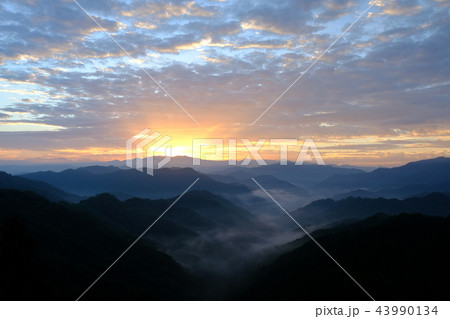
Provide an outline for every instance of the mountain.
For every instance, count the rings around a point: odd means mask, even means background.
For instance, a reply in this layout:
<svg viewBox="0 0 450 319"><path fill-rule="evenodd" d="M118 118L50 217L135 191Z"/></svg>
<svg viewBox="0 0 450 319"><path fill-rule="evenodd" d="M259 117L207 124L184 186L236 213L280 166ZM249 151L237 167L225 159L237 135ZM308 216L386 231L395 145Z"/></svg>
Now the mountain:
<svg viewBox="0 0 450 319"><path fill-rule="evenodd" d="M0 173L0 277L0 294L5 299L74 300L140 235L153 225L135 246L86 294L85 299L131 300L242 299L268 300L273 299L348 300L368 298L313 242L312 244L292 222L253 182L253 177L291 212L295 219L313 233L314 237L377 299L448 299L448 291L440 289L449 284L446 274L449 264L446 252L449 239L450 194L429 191L449 189L447 158L412 163L395 169L382 169L367 173L356 170L332 167L323 171L315 165L276 167L232 168L209 177L190 168L166 168L155 171L153 176L135 170L109 166L90 166L58 172L38 172L21 177ZM298 184L320 180L325 176L327 181L343 178L343 187L331 186L331 193L341 192L344 199L325 199L310 201L315 196L323 196L322 188L303 187ZM365 183L374 187L346 188L345 181L357 180L364 176ZM91 196L73 204L63 200L68 192ZM409 194L422 194L404 199L347 197L347 195L376 196L405 196ZM175 200L196 178L200 178L197 184L171 207ZM296 205L296 211L289 206L300 199L308 200L308 205ZM347 175L329 176L344 169ZM315 177L308 172L311 168L319 174ZM6 189L11 186L25 191Z"/></svg>
<svg viewBox="0 0 450 319"><path fill-rule="evenodd" d="M264 214L269 218L274 215L271 206L271 201L252 179L254 179L266 190L275 196L284 206L287 210L293 210L298 207L303 206L315 200L322 198L327 197L328 193L316 189L311 192L312 186L335 174L354 174L363 173L362 170L351 168L344 168L332 166L325 166L306 163L303 165L295 165L290 161L287 165L273 164L264 166L252 167L244 167L240 166L228 168L209 176L214 179L222 182L243 184L252 190L252 193L233 196L233 200L237 202L240 206L250 209L257 210L260 214Z"/></svg>
<svg viewBox="0 0 450 319"><path fill-rule="evenodd" d="M325 199L316 201L304 207L292 212L292 216L298 220L300 224L307 225L312 225L329 224L348 219L362 219L367 217L376 213L383 213L391 215L401 213L421 213L434 216L446 216L450 214L450 196L440 193L433 193L419 197L414 197L402 200L395 199L350 197L342 200Z"/></svg>
<svg viewBox="0 0 450 319"><path fill-rule="evenodd" d="M61 158L50 161L44 161L41 159L17 160L0 160L0 168L1 170L13 175L22 175L34 172L43 171L51 171L58 172L69 169L75 169L80 167L95 166L108 166L125 167L124 161L115 160L111 161L83 162L77 162L64 158Z"/></svg>
<svg viewBox="0 0 450 319"><path fill-rule="evenodd" d="M270 228L256 216L239 207L222 197L206 191L195 190L186 193L151 229L144 237L152 241L156 247L172 256L185 267L197 272L218 273L228 273L233 272L249 263L255 249L261 250L266 246L270 245L278 230ZM109 194L101 194L83 201L75 207L88 212L100 219L132 233L137 237L160 217L163 212L174 202L175 198L155 200L136 198L121 201Z"/></svg>
<svg viewBox="0 0 450 319"><path fill-rule="evenodd" d="M343 168L348 168L361 170L365 172L370 172L378 168L376 167L367 166L363 166L345 165L341 165L331 164L331 166L333 166Z"/></svg>
<svg viewBox="0 0 450 319"><path fill-rule="evenodd" d="M196 237L199 233L207 231L218 231L229 229L237 230L241 228L261 228L257 218L247 211L235 205L224 198L207 191L195 190L186 193L169 212L153 229L151 238L161 238L173 240L180 237L185 241L190 237ZM122 202L112 195L104 193L82 201L78 205L81 209L98 213L107 218L118 225L124 226L133 233L140 234L151 224L174 202L176 198L152 200L151 199L131 198Z"/></svg>
<svg viewBox="0 0 450 319"><path fill-rule="evenodd" d="M4 172L0 172L0 189L4 188L21 190L24 191L30 191L34 192L43 196L49 200L54 201L62 201L75 202L79 201L81 197L66 192L51 185L41 181L37 181L17 176L13 176Z"/></svg>
<svg viewBox="0 0 450 319"><path fill-rule="evenodd" d="M181 198L179 202L180 206L188 207L194 210L201 216L209 220L216 225L220 227L233 227L233 229L245 228L258 226L254 215L243 209L235 205L228 200L219 196L213 194L207 191L191 191Z"/></svg>
<svg viewBox="0 0 450 319"><path fill-rule="evenodd" d="M207 175L215 180L225 183L236 184L241 184L246 186L251 189L260 189L251 178L255 178L259 182L263 184L265 189L272 190L281 190L302 196L306 196L310 193L305 189L288 182L275 177L271 175L261 175L253 176L250 174L244 172L244 174L240 174L239 177L231 175L225 175L209 174Z"/></svg>
<svg viewBox="0 0 450 319"><path fill-rule="evenodd" d="M224 299L253 300L358 300L368 298L321 250L306 237L299 237L299 232L284 231L279 233L258 217L222 197L207 191L194 190L186 193L146 234L82 299L89 300L220 300ZM0 279L2 283L0 295L4 300L74 300L145 230L157 220L176 198L156 200L135 198L122 201L109 194L100 194L76 204L51 202L35 193L0 188ZM327 218L344 218L345 222L337 226L312 232L313 236L377 299L410 300L422 299L447 300L449 279L446 275L450 262L446 249L450 239L450 217L398 214L406 210L443 215L449 214L449 195L431 194L426 196L401 201L384 199L374 202L370 199L351 198L343 201L328 200L314 203ZM373 206L396 216L379 214L358 222L349 221L353 218L362 218ZM290 243L287 238L298 238ZM295 216L301 223L301 217Z"/></svg>
<svg viewBox="0 0 450 319"><path fill-rule="evenodd" d="M187 156L174 156L170 158L170 161L163 167L168 168L190 168L194 169L199 172L207 174L219 172L230 166L228 160L213 160L201 159L200 165L194 165L194 158ZM159 163L166 158L162 156L153 156L155 157L144 158L143 161L145 163L149 160L153 160L154 163ZM246 167L254 167L260 165L252 160ZM274 160L267 160L266 162L269 164L274 164L278 162ZM239 167L243 161L244 160L238 161L235 167ZM127 162L123 161L121 166L125 166ZM132 160L133 166L135 168L135 159Z"/></svg>
<svg viewBox="0 0 450 319"><path fill-rule="evenodd" d="M232 183L230 182L238 183L242 183L252 188L258 188L256 184L253 182L252 178L258 179L256 180L261 182L269 189L283 189L287 190L289 189L296 190L300 192L307 193L307 190L303 188L297 186L284 180L278 178L271 175L257 175L255 176L244 171L244 174L223 175L209 175L211 178L219 180L225 182ZM235 176L239 175L239 177Z"/></svg>
<svg viewBox="0 0 450 319"><path fill-rule="evenodd" d="M450 236L450 217L431 217L418 214L414 215L403 214L391 217L383 215L377 215L360 222L339 227L330 232L315 232L311 234L335 260L377 300L449 300L450 294L448 288L450 281L448 274L450 267L450 257L447 253ZM280 256L263 266L242 285L229 299L238 300L371 300L314 242L308 240L304 245Z"/></svg>
<svg viewBox="0 0 450 319"><path fill-rule="evenodd" d="M60 172L69 169L74 169L91 166L113 166L124 169L128 167L125 160L82 162L78 162L63 158L59 158L49 161L43 161L42 159L16 160L0 160L0 169L10 174L17 175L22 175L42 171L49 171ZM217 171L220 171L229 166L229 161L220 161L201 159L201 165L193 165L193 158L186 156L173 156L170 160L164 167L167 168L192 168L203 173L213 173ZM153 159L154 163L158 163L166 158L162 156L155 156ZM250 167L256 166L259 164L252 162L247 166ZM276 163L278 161L268 160L267 163L272 164ZM146 158L142 160L145 164L148 159ZM132 164L136 164L135 159ZM237 165L241 165L239 161Z"/></svg>
<svg viewBox="0 0 450 319"><path fill-rule="evenodd" d="M364 173L364 171L359 169L338 167L329 165L317 165L313 164L295 165L291 162L288 162L288 165L272 164L270 165L253 167L249 168L240 166L236 167L230 167L220 172L216 172L216 174L232 176L241 179L247 178L248 179L262 175L270 175L282 180L303 188L309 188L335 175L344 175L344 176Z"/></svg>
<svg viewBox="0 0 450 319"><path fill-rule="evenodd" d="M151 200L135 198L122 201L111 195L105 193L81 201L78 207L82 210L90 212L101 220L104 220L133 234L137 237L144 232L146 228L156 220L171 203L166 200ZM204 220L193 211L181 208L178 206L171 209L171 213L166 215L164 219L159 222L152 228L152 232L145 236L150 239L159 247L172 244L179 245L190 238L198 236L195 230L197 225L203 226L208 228L213 226L208 221ZM182 221L189 221L185 224L173 219L180 215L184 215Z"/></svg>
<svg viewBox="0 0 450 319"><path fill-rule="evenodd" d="M133 169L121 169L113 166L107 167L96 166L67 170L57 173L49 171L43 172L39 172L23 175L24 177L45 182L69 192L85 196L92 196L103 193L110 193L115 195L122 199L134 197L153 198L159 198L176 196L181 193L192 183L199 177L199 180L192 189L204 189L219 193L243 193L251 191L246 186L235 184L234 185L218 182L203 174L197 172L191 168L164 168L155 171L153 176Z"/></svg>
<svg viewBox="0 0 450 319"><path fill-rule="evenodd" d="M266 187L264 188L272 189L276 189L291 190L295 192L301 193L304 195L308 194L308 191L305 189L297 186L293 184L275 177L271 175L258 175L254 178L259 182L261 183Z"/></svg>
<svg viewBox="0 0 450 319"><path fill-rule="evenodd" d="M428 186L442 184L448 184L450 181L450 158L441 157L433 159L425 160L409 163L403 166L394 168L380 168L368 173L363 173L348 175L338 175L330 177L318 184L316 189L337 189L341 191L346 190L364 189L376 191L382 189L388 189L397 188L409 185L423 185Z"/></svg>
<svg viewBox="0 0 450 319"><path fill-rule="evenodd" d="M450 180L448 182L430 185L418 184L414 184L402 186L402 187L386 189L382 189L375 191L370 191L362 189L358 189L348 192L344 193L340 193L332 197L336 200L343 199L350 197L377 198L381 197L386 198L394 198L403 199L405 198L423 195L435 192L439 192L450 193Z"/></svg>
<svg viewBox="0 0 450 319"><path fill-rule="evenodd" d="M2 300L75 300L137 237L123 227L118 227L104 218L100 218L76 205L64 203L53 203L36 194L14 190L1 189L0 194L0 270L0 296ZM84 296L82 300L180 300L197 298L196 281L181 266L165 253L156 250L147 238L142 238L102 279Z"/></svg>

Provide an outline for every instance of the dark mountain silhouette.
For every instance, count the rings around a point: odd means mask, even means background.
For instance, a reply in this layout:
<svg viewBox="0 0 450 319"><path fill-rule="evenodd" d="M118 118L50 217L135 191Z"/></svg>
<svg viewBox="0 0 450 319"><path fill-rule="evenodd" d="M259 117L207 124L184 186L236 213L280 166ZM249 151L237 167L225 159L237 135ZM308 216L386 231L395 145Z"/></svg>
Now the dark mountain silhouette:
<svg viewBox="0 0 450 319"><path fill-rule="evenodd" d="M315 165L293 166L269 165L265 167L243 168L234 167L211 177L189 168L166 168L155 171L153 176L134 170L109 166L91 166L59 172L38 172L21 177L0 173L0 293L4 300L74 300L150 225L155 221L197 177L200 181L177 202L123 258L86 294L85 299L102 300L163 300L210 299L278 300L367 299L366 295L313 243L253 183L252 176L286 207L287 200L294 195L308 199L328 193L342 193L343 199L326 199L315 201L291 213L295 219L313 232L313 236L378 300L448 299L449 267L448 247L450 230L450 194L432 192L449 186L448 158L410 163L395 169L381 169L368 173L336 167L326 168ZM344 185L313 189L300 186L342 179ZM404 199L347 197L345 193L368 197L422 194ZM73 204L67 192L94 196ZM355 188L351 185L364 182L364 186Z"/></svg>
<svg viewBox="0 0 450 319"><path fill-rule="evenodd" d="M79 206L61 203L53 203L33 193L10 190L0 190L0 253L1 257L0 270L1 282L0 293L2 300L74 300L137 238L134 234L126 231L124 227L119 227L84 210ZM155 300L190 299L195 298L196 285L192 278L169 256L154 249L149 241L144 238L135 246L86 294L84 299L109 300Z"/></svg>
<svg viewBox="0 0 450 319"><path fill-rule="evenodd" d="M133 169L121 169L114 167L106 167L96 166L76 169L71 169L58 173L48 171L46 172L38 172L24 175L24 177L45 182L69 192L85 196L91 196L103 193L108 193L117 194L122 198L140 197L147 198L158 198L175 196L183 192L197 178L201 178L192 189L204 189L219 193L243 193L251 191L243 185L232 185L218 182L203 174L197 172L190 168L164 168L155 171L153 176Z"/></svg>
<svg viewBox="0 0 450 319"><path fill-rule="evenodd" d="M32 191L43 196L48 199L52 201L62 201L75 202L79 201L82 197L76 195L70 194L49 184L44 182L11 175L0 171L0 189L3 188L14 189L26 191Z"/></svg>
<svg viewBox="0 0 450 319"><path fill-rule="evenodd" d="M316 188L321 189L339 189L342 193L342 190L353 190L357 189L374 190L397 188L409 185L436 185L443 184L447 185L450 181L450 158L441 157L433 159L412 162L400 167L392 168L380 168L368 173L364 173L348 175L339 175L333 176L319 183Z"/></svg>
<svg viewBox="0 0 450 319"><path fill-rule="evenodd" d="M102 220L107 220L107 222L134 234L137 237L160 216L163 212L171 203L166 200L151 200L135 198L125 201L121 201L109 194L100 194L80 202L79 206L82 210L92 212L93 216L97 216ZM209 221L203 219L191 210L182 208L177 206L162 220L154 226L151 233L147 237L160 246L173 244L180 245L189 238L199 236L195 231L197 224L200 227L212 227ZM188 222L184 224L178 221L174 221L175 217L181 216L185 217L181 220Z"/></svg>
<svg viewBox="0 0 450 319"><path fill-rule="evenodd" d="M402 214L392 217L377 215L361 222L336 228L329 233L325 231L314 232L312 236L377 300L449 300L450 294L448 287L450 283L448 272L450 265L450 256L446 253L450 239L450 218ZM314 242L308 240L304 245L279 257L259 270L231 299L246 300L371 300Z"/></svg>
<svg viewBox="0 0 450 319"><path fill-rule="evenodd" d="M152 237L167 240L174 240L178 238L185 240L192 236L198 236L197 232L212 231L218 231L229 228L235 230L242 228L261 228L262 224L258 224L258 219L247 211L235 205L224 198L206 191L190 191L183 196L164 218L155 225L152 231ZM176 198L155 200L136 198L121 201L109 194L101 194L83 201L78 206L85 210L92 211L101 214L103 218L107 218L118 225L123 226L139 235L162 214Z"/></svg>
<svg viewBox="0 0 450 319"><path fill-rule="evenodd" d="M270 236L275 230L262 223L258 217L239 207L222 197L213 194L207 191L190 191L184 195L170 211L152 227L151 231L145 237L154 242L155 246L175 257L175 259L191 269L207 269L211 272L229 272L246 263L246 257L242 255L244 251L250 252L255 244L263 245L266 240L260 240L266 236ZM162 214L176 198L162 200L155 200L135 198L121 201L109 194L101 194L81 202L77 207L113 224L117 227L122 228L138 236Z"/></svg>
<svg viewBox="0 0 450 319"><path fill-rule="evenodd" d="M368 299L351 280L320 250L305 237L284 246L296 248L270 262L263 258L273 258L273 253L266 257L256 254L253 248L273 239L273 234L249 213L220 197L205 191L192 191L187 194L87 294L84 299L105 300L156 300L223 299L227 289L231 287L234 292L227 298L259 300L348 300ZM136 198L120 201L106 193L83 201L79 204L53 203L34 193L2 189L0 193L0 274L3 283L0 292L3 300L72 300L77 298L108 265L150 224L166 209L172 200L153 200ZM450 218L403 214L392 217L378 214L363 221L315 231L313 235L328 251L378 299L407 300L424 299L447 300L449 279L445 274L450 265L446 250L450 234ZM380 206L392 207L392 212L397 214L406 207L444 214L443 207L449 207L447 195L432 194L421 198L403 200L384 200ZM184 263L194 265L195 275L188 273L170 257L156 248L162 249ZM257 272L253 272L255 263L267 264ZM242 262L249 259L253 261L252 267L244 267ZM279 244L272 241L272 247Z"/></svg>
<svg viewBox="0 0 450 319"><path fill-rule="evenodd" d="M397 214L401 212L412 213L422 213L427 215L442 216L447 216L450 212L450 196L440 193L433 193L424 196L405 199L403 200L379 198L374 199L370 198L351 197L341 200L324 199L316 201L304 207L292 212L293 217L305 225L316 225L333 223L347 219L363 219L376 213Z"/></svg>
<svg viewBox="0 0 450 319"><path fill-rule="evenodd" d="M204 218L209 220L214 224L220 227L233 227L238 229L241 228L256 227L258 226L255 217L247 211L235 205L230 201L206 191L192 191L183 196L179 202L180 206L188 207L196 212Z"/></svg>

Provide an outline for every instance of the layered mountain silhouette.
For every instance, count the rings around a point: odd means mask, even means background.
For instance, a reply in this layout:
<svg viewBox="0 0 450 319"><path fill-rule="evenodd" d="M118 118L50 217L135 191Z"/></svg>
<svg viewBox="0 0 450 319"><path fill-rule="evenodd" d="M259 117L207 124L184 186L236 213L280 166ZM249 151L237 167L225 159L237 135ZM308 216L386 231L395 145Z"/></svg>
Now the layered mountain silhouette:
<svg viewBox="0 0 450 319"><path fill-rule="evenodd" d="M398 188L382 189L375 191L371 191L362 189L358 189L348 192L336 194L332 199L343 199L349 197L377 198L381 197L386 198L397 198L402 199L419 195L422 195L435 192L439 192L450 193L450 181L447 182L429 185L420 184L416 184L406 185Z"/></svg>
<svg viewBox="0 0 450 319"><path fill-rule="evenodd" d="M54 201L63 201L74 202L79 201L82 197L72 194L68 193L49 184L44 182L11 175L0 171L0 188L7 188L28 191L32 191L43 196L48 199Z"/></svg>
<svg viewBox="0 0 450 319"><path fill-rule="evenodd" d="M332 176L321 182L317 186L318 189L322 188L329 189L350 190L360 189L376 191L383 189L390 189L403 187L409 185L422 185L422 187L428 187L435 186L435 192L438 185L443 185L447 191L450 183L450 158L440 157L434 159L412 162L400 167L390 168L380 168L368 173L363 173L348 175L338 175Z"/></svg>
<svg viewBox="0 0 450 319"><path fill-rule="evenodd" d="M153 176L133 169L111 166L91 166L57 172L44 171L18 176L0 173L0 278L3 283L0 293L3 300L74 300L137 238L147 230L139 241L83 298L89 300L321 300L365 300L369 297L319 248L299 228L251 179L256 180L285 207L306 200L309 204L300 204L289 210L294 219L309 230L325 249L378 300L448 300L449 259L445 253L448 249L450 229L449 158L438 158L412 163L393 169L380 169L366 173L358 169L315 165L270 165L250 168L234 167L208 175L189 168L168 168L156 170ZM178 200L178 196L198 178L198 183ZM333 193L334 199L323 197Z"/></svg>
<svg viewBox="0 0 450 319"><path fill-rule="evenodd" d="M205 175L197 172L191 168L165 168L155 171L153 176L137 170L131 169L122 169L111 166L107 167L97 166L66 170L58 173L49 171L32 173L22 176L30 179L45 182L68 192L74 193L83 196L91 196L103 193L110 193L122 199L134 197L153 198L158 198L171 197L180 194L192 183L198 178L201 178L192 189L202 189L209 190L220 193L243 193L251 191L246 186L242 185L231 185L216 181Z"/></svg>
<svg viewBox="0 0 450 319"><path fill-rule="evenodd" d="M450 196L440 193L432 193L424 196L408 198L403 200L396 199L351 197L340 200L327 199L316 201L293 212L292 215L305 225L318 225L346 220L358 219L362 219L377 213L382 213L390 215L402 213L421 213L432 216L445 216L450 215Z"/></svg>
<svg viewBox="0 0 450 319"><path fill-rule="evenodd" d="M303 188L310 188L331 177L337 175L342 175L344 176L364 173L363 170L352 168L346 168L328 165L319 165L307 163L303 165L296 165L292 162L288 162L287 165L273 164L262 166L247 168L241 166L228 168L219 173L221 175L232 176L238 179L249 179L252 177L256 178L257 176L266 175L264 176L270 175L276 178Z"/></svg>
<svg viewBox="0 0 450 319"><path fill-rule="evenodd" d="M291 183L271 175L258 175L254 176L250 174L245 174L245 173L238 176L236 174L226 175L208 175L212 178L218 181L231 184L242 184L246 186L251 189L259 189L252 179L253 178L262 183L266 189L275 190L285 190L283 191L294 193L298 195L305 196L310 195L307 189L297 186Z"/></svg>
<svg viewBox="0 0 450 319"><path fill-rule="evenodd" d="M170 211L154 225L146 236L160 249L172 255L185 266L191 269L206 269L214 273L232 270L241 264L242 260L233 265L233 262L239 259L245 259L241 252L253 249L256 243L260 246L270 244L270 240L266 240L265 236L272 235L275 231L263 223L258 217L239 207L222 197L213 194L207 191L192 191L185 194ZM122 201L109 194L101 194L81 202L77 207L89 212L103 220L107 219L109 223L122 228L138 236L162 214L176 198L156 200L134 198Z"/></svg>

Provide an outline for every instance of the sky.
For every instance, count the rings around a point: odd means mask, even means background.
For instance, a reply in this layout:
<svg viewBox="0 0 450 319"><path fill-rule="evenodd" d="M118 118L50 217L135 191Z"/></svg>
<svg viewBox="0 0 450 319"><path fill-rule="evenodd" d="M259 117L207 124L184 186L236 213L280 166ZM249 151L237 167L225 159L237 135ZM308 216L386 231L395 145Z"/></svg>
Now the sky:
<svg viewBox="0 0 450 319"><path fill-rule="evenodd" d="M0 159L54 161L65 159L78 161L125 159L125 142L145 127L169 136L175 155L190 155L192 138L246 138L256 143L257 139L285 138L302 140L313 139L326 163L379 166L394 166L421 159L450 155L450 0L380 0L376 2L352 0L261 0L257 1L213 0L184 1L78 0L79 5L73 0L5 0L0 3ZM279 153L269 148L264 157L273 158ZM247 157L240 146L237 158ZM360 17L346 33L342 33Z"/></svg>

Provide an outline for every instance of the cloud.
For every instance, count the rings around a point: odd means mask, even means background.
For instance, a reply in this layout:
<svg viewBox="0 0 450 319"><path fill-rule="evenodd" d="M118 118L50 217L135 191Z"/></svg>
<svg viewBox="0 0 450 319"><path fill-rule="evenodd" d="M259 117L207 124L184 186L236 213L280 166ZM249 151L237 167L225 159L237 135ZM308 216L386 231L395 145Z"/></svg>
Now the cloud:
<svg viewBox="0 0 450 319"><path fill-rule="evenodd" d="M289 40L285 42L286 41L281 41L277 39L275 40L271 40L252 42L242 43L238 46L235 47L238 49L247 49L251 48L266 49L272 49L289 48L291 49L295 47L293 41Z"/></svg>
<svg viewBox="0 0 450 319"><path fill-rule="evenodd" d="M412 16L418 14L424 7L418 3L420 2L416 0L402 0L398 1L379 1L376 6L382 7L381 15L407 16Z"/></svg>
<svg viewBox="0 0 450 319"><path fill-rule="evenodd" d="M436 3L440 6L445 7L450 6L450 3L446 0L435 0Z"/></svg>
<svg viewBox="0 0 450 319"><path fill-rule="evenodd" d="M133 5L131 10L127 10L121 11L121 14L127 17L153 16L157 18L162 18L166 19L186 15L190 16L203 17L212 17L215 15L214 11L209 10L198 5L193 1L189 1L178 4L167 2L149 2L141 4Z"/></svg>
<svg viewBox="0 0 450 319"><path fill-rule="evenodd" d="M85 13L80 11L73 3L63 2L50 2L43 0L37 0L35 1L17 1L4 3L0 12L0 31L4 36L2 42L0 60L1 63L10 60L36 61L40 59L53 58L57 58L75 49L85 38L90 36L96 32L102 31L102 29L95 25ZM104 18L96 16L96 18L106 31L113 32L119 30L120 26L117 22Z"/></svg>
<svg viewBox="0 0 450 319"><path fill-rule="evenodd" d="M64 129L63 127L59 126L50 125L41 123L34 123L14 122L1 122L0 125L0 132L29 132L52 131L56 131Z"/></svg>
<svg viewBox="0 0 450 319"><path fill-rule="evenodd" d="M0 14L0 29L5 36L0 39L1 81L0 124L18 122L60 128L30 135L23 132L8 132L9 139L1 139L0 148L55 152L59 149L110 149L112 154L122 147L127 137L145 127L156 129L184 141L189 136L261 138L266 136L287 137L313 137L335 153L334 158L345 157L343 152L378 150L393 160L404 158L397 149L409 151L416 145L415 154L425 153L424 147L436 153L449 151L445 146L449 132L444 129L450 125L448 97L450 25L447 8L437 2L415 1L384 2L384 6L373 8L371 17L362 19L287 92L255 126L249 125L314 62L315 58L368 6L367 1L301 1L189 2L183 1L155 2L135 1L130 4L121 1L81 2L132 56L133 61L71 1L54 2L39 0L2 3ZM201 123L201 128L193 128L190 120L142 69L168 90ZM376 137L397 136L396 130L430 135L435 141L410 139L409 133L402 133L396 142L371 141ZM19 112L26 114L27 120L18 120Z"/></svg>
<svg viewBox="0 0 450 319"><path fill-rule="evenodd" d="M157 27L157 25L149 23L143 22L136 22L135 25L137 28L144 29L149 29L147 30L156 29Z"/></svg>

